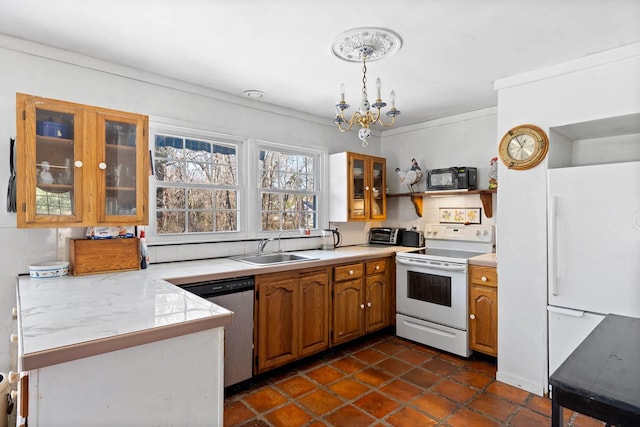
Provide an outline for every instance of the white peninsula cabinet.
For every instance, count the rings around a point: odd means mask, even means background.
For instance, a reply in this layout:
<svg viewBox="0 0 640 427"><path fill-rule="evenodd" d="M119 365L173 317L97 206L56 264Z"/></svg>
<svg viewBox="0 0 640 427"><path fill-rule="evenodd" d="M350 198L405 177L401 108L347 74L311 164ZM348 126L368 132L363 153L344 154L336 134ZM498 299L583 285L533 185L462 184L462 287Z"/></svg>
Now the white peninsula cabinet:
<svg viewBox="0 0 640 427"><path fill-rule="evenodd" d="M43 279L19 278L17 287L19 344L18 416L16 425L43 426L222 426L223 408L223 364L224 326L232 322L231 312L161 280L152 278L142 272L130 272L77 278Z"/></svg>

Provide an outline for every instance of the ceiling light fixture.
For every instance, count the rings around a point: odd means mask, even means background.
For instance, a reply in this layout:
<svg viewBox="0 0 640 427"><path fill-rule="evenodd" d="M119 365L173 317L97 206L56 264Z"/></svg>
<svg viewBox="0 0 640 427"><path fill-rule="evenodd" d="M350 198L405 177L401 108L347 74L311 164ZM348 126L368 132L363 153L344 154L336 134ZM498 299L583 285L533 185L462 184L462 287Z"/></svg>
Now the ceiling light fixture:
<svg viewBox="0 0 640 427"><path fill-rule="evenodd" d="M336 117L333 121L341 132L348 132L355 123L362 127L357 134L362 142L362 146L366 147L371 133L370 126L377 123L384 127L392 127L395 123L395 117L401 114L395 107L395 91L391 91L390 95L391 109L386 113L392 120L388 123L384 123L381 119L381 109L387 105L381 98L381 81L378 77L376 81L377 95L375 103L370 104L367 92L367 62L377 60L400 49L402 41L398 35L390 30L378 28L357 28L340 34L332 46L332 51L338 58L351 62L362 62L363 66L362 89L362 98L358 111L354 112L348 121L344 116L344 111L350 107L345 101L345 87L343 82L340 87L340 100L336 107ZM378 111L372 111L373 107Z"/></svg>
<svg viewBox="0 0 640 427"><path fill-rule="evenodd" d="M256 99L262 98L264 96L264 92L254 89L249 89L251 90L246 90L242 93L249 98Z"/></svg>

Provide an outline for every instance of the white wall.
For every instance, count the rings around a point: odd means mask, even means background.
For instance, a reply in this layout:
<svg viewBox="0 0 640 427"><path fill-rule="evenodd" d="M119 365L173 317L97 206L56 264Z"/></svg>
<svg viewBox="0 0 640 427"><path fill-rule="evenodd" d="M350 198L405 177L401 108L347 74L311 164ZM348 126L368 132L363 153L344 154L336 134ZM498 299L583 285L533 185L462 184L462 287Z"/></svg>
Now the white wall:
<svg viewBox="0 0 640 427"><path fill-rule="evenodd" d="M498 215L499 220L498 247L499 305L499 354L497 379L541 395L547 390L547 304L546 173L549 163L555 163L551 156L568 154L550 149L549 155L541 164L527 171L509 170L500 163L499 170ZM640 112L640 43L545 69L498 81L498 134L500 138L508 129L523 123L534 123L550 134L550 128L559 126Z"/></svg>
<svg viewBox="0 0 640 427"><path fill-rule="evenodd" d="M16 116L15 93L19 92L68 101L149 115L151 122L161 122L268 141L325 148L331 153L348 150L374 155L381 155L380 134L375 132L367 148L363 148L355 133L341 134L331 123L333 117L315 117L297 112L171 80L160 76L129 69L14 39L0 35L0 111L0 189L6 189L9 175L9 138L16 136ZM16 214L0 209L0 347L0 371L5 372L9 370L9 350L8 337L11 327L11 307L15 305L15 279L18 274L28 273L28 264L56 260L68 260L68 237L82 237L83 229L40 229L28 230L16 228ZM218 254L229 254L230 248L244 254L245 244L255 248L255 242L241 242L234 245L220 244L171 246L151 249L152 260L166 261ZM320 243L306 240L316 246Z"/></svg>
<svg viewBox="0 0 640 427"><path fill-rule="evenodd" d="M497 148L496 132L497 118L497 107L480 110L392 130L385 131L383 137L383 155L387 160L387 180L391 193L406 193L410 191L407 186L401 184L395 172L397 167L405 171L411 167L411 159L415 158L425 173L423 180L414 187L416 191L426 191L426 170L454 166L478 167L478 188L484 189L488 188L488 175L491 159L496 156ZM479 196L474 195L446 197L423 198L423 216L419 219L409 197L387 198L387 220L384 225L410 228L414 226L423 231L427 223L437 223L439 219L439 207L482 207ZM493 218L487 218L483 209L482 224L496 223L495 207Z"/></svg>

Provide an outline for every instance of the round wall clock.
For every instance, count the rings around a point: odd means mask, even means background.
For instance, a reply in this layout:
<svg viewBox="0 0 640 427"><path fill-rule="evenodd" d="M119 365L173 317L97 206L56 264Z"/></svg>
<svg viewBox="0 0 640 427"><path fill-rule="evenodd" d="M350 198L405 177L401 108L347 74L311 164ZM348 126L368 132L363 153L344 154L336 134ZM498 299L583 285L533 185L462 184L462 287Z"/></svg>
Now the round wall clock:
<svg viewBox="0 0 640 427"><path fill-rule="evenodd" d="M503 137L500 142L499 149L499 156L504 164L510 169L525 170L534 167L542 161L548 152L548 138L544 131L538 127L530 124L523 124L510 129Z"/></svg>

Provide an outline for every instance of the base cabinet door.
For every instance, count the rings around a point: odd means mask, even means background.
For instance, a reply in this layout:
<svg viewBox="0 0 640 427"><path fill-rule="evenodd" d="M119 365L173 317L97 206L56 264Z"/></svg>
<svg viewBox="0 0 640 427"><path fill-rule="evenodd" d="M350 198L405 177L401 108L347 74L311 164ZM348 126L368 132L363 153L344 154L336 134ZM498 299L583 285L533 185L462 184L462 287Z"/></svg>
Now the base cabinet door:
<svg viewBox="0 0 640 427"><path fill-rule="evenodd" d="M261 275L256 277L256 291L257 299L256 304L258 316L257 333L258 340L257 347L257 359L256 368L259 373L293 361L298 357L298 334L294 332L299 329L299 309L298 304L299 296L298 279L297 274L284 273L286 274Z"/></svg>
<svg viewBox="0 0 640 427"><path fill-rule="evenodd" d="M333 344L339 344L357 338L363 335L363 320L364 305L362 301L363 287L362 278L355 279L343 282L335 283L333 289Z"/></svg>
<svg viewBox="0 0 640 427"><path fill-rule="evenodd" d="M363 263L334 267L333 302L332 344L338 344L348 341L390 325L389 306L391 298L388 272L389 258L384 258Z"/></svg>
<svg viewBox="0 0 640 427"><path fill-rule="evenodd" d="M317 352L327 349L329 346L329 283L326 269L315 272L300 274L300 356L304 357Z"/></svg>
<svg viewBox="0 0 640 427"><path fill-rule="evenodd" d="M326 349L329 345L329 282L326 268L318 270L275 273L256 276L256 306L255 371L259 373L281 366L298 359Z"/></svg>
<svg viewBox="0 0 640 427"><path fill-rule="evenodd" d="M498 312L497 303L497 278L496 269L492 267L476 266L470 266L469 313L470 313L469 326L469 345L472 350L494 356L497 356L497 316Z"/></svg>
<svg viewBox="0 0 640 427"><path fill-rule="evenodd" d="M387 288L385 275L375 275L373 276L367 276L365 280L365 321L364 332L367 333L380 329L388 325L387 316Z"/></svg>

